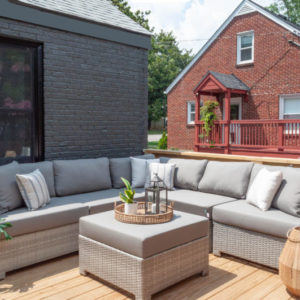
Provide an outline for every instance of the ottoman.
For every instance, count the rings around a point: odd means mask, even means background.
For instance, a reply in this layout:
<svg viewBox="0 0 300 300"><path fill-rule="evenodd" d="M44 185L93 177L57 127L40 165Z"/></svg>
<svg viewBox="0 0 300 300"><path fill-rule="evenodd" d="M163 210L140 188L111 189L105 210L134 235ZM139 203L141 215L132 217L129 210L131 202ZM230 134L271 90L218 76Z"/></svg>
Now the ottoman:
<svg viewBox="0 0 300 300"><path fill-rule="evenodd" d="M207 275L208 271L209 240L208 236L209 222L207 218L182 212L175 211L173 220L167 223L148 225L141 225L121 223L115 220L113 210L80 218L79 251L79 259L80 273L84 275L92 274L110 283L135 295L135 300L151 299L151 295L195 274Z"/></svg>

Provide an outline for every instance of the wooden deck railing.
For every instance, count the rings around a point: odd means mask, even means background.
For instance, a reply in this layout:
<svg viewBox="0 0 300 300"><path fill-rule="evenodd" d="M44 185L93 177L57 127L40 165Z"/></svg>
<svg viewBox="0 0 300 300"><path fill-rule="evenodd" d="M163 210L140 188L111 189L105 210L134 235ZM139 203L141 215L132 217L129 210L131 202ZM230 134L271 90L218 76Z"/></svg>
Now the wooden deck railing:
<svg viewBox="0 0 300 300"><path fill-rule="evenodd" d="M237 121L216 121L209 135L205 134L203 121L196 122L195 149L197 152L204 148L211 148L218 147L223 149L225 154L237 149L241 150L246 149L252 151L270 150L279 152L286 151L295 151L300 153L300 120L241 120Z"/></svg>

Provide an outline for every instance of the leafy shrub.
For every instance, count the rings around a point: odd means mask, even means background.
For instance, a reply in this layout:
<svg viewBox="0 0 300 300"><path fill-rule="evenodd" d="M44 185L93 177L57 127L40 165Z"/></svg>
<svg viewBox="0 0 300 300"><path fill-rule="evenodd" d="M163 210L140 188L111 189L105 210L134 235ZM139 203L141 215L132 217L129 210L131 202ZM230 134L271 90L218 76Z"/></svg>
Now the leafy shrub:
<svg viewBox="0 0 300 300"><path fill-rule="evenodd" d="M166 150L168 145L167 142L167 135L165 131L164 131L161 138L158 143L158 149L162 149Z"/></svg>

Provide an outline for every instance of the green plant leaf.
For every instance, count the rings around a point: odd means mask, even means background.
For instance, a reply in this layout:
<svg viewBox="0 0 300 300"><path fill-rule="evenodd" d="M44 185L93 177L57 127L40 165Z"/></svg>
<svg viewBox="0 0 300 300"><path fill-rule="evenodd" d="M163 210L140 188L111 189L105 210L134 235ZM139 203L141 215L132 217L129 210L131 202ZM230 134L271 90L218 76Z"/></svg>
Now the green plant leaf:
<svg viewBox="0 0 300 300"><path fill-rule="evenodd" d="M133 192L130 190L124 190L124 191L126 195L129 199L133 199Z"/></svg>
<svg viewBox="0 0 300 300"><path fill-rule="evenodd" d="M122 177L121 178L121 179L125 185L128 190L131 190L132 189L129 181L126 179Z"/></svg>

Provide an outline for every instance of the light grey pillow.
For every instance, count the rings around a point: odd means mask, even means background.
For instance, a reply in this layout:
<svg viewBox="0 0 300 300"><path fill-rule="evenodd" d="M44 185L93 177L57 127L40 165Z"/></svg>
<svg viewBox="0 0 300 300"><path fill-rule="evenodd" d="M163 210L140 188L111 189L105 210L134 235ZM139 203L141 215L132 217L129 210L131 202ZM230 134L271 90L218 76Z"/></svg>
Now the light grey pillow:
<svg viewBox="0 0 300 300"><path fill-rule="evenodd" d="M110 161L110 171L112 182L114 188L120 188L125 187L125 186L123 182L120 178L122 177L127 179L130 183L132 179L132 177L131 164L129 156L124 158L111 158ZM135 158L149 159L153 159L155 158L153 154L147 154L145 155L135 156Z"/></svg>
<svg viewBox="0 0 300 300"><path fill-rule="evenodd" d="M151 187L151 182L155 177L156 174L163 182L160 186L169 189L167 190L172 190L174 187L174 182L175 164L169 163L149 163L148 161L148 168L149 176L146 176L145 188Z"/></svg>
<svg viewBox="0 0 300 300"><path fill-rule="evenodd" d="M288 167L276 166L262 165L256 164L252 170L251 179L251 183L255 178L256 176L263 167L270 171L282 171L283 175L283 179L278 191L276 194L272 203L272 207L276 208L288 214L295 216L300 217L300 169L296 168Z"/></svg>
<svg viewBox="0 0 300 300"><path fill-rule="evenodd" d="M47 205L50 201L50 197L48 189L47 184L44 177L38 169L28 174L17 174L16 179L19 189L29 211L30 210L36 210Z"/></svg>
<svg viewBox="0 0 300 300"><path fill-rule="evenodd" d="M54 175L53 166L53 162L47 161L42 161L44 162L31 163L19 164L19 174L28 174L36 170L37 169L39 169L42 174L43 175L48 187L49 193L51 197L55 197L56 196L55 192Z"/></svg>
<svg viewBox="0 0 300 300"><path fill-rule="evenodd" d="M231 197L241 199L245 198L245 194L246 195L253 163L249 162L227 162L209 161L206 168L203 176L199 183L198 187L199 191L209 193Z"/></svg>
<svg viewBox="0 0 300 300"><path fill-rule="evenodd" d="M148 160L139 158L131 157L130 156L132 175L132 184L131 184L133 188L144 187L146 181L146 177L148 173L147 162L149 163L154 162L159 162L159 159L150 159Z"/></svg>
<svg viewBox="0 0 300 300"><path fill-rule="evenodd" d="M175 164L174 185L175 187L183 189L197 190L199 182L203 175L208 161L206 160L179 159L173 158L161 157L160 159L161 163L170 163Z"/></svg>
<svg viewBox="0 0 300 300"><path fill-rule="evenodd" d="M24 202L18 188L16 181L16 175L19 171L19 164L15 161L11 163L0 167L0 214L20 207L24 206Z"/></svg>
<svg viewBox="0 0 300 300"><path fill-rule="evenodd" d="M57 160L53 162L54 170L55 182L56 196L62 196L84 193L108 189L112 187L111 182L109 167L109 162L108 158L89 159L67 160Z"/></svg>

